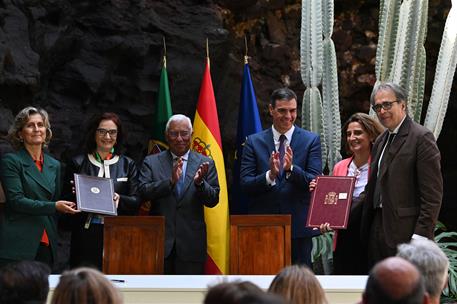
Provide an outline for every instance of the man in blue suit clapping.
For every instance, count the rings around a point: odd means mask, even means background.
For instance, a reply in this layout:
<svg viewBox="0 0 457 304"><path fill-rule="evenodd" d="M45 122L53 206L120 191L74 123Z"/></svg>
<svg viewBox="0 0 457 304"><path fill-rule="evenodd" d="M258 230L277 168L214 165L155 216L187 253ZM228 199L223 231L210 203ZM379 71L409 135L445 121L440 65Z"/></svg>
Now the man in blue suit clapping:
<svg viewBox="0 0 457 304"><path fill-rule="evenodd" d="M241 162L241 186L244 192L248 194L250 198L248 209L249 214L290 214L292 218L292 264L305 264L311 267L312 236L320 233L305 227L310 197L308 185L311 180L321 173L321 149L320 140L318 135L294 125L297 115L297 96L293 91L287 88L280 88L273 92L270 99L269 111L273 121L272 127L250 136L246 139Z"/></svg>

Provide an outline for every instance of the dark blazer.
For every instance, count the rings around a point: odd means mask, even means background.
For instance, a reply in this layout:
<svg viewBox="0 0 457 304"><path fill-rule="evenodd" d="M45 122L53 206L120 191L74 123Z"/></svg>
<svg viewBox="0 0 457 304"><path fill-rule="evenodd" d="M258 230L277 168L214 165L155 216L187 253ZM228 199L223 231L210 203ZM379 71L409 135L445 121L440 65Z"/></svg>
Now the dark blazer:
<svg viewBox="0 0 457 304"><path fill-rule="evenodd" d="M434 230L442 201L443 181L440 166L440 154L434 136L429 130L406 117L390 147L389 151L383 156L383 165L378 177L378 164L381 153L388 136L388 130L379 136L374 145L372 151L371 174L366 189L366 201L363 205L363 216L361 229L363 241L368 240L371 223L374 215L374 206L373 197L377 178L381 186L383 228L385 233L387 245L392 248L401 243L409 242L413 234L417 234L433 240Z"/></svg>
<svg viewBox="0 0 457 304"><path fill-rule="evenodd" d="M269 159L275 148L272 127L248 137L244 146L241 164L241 186L243 191L248 194L250 198L248 212L252 214L292 214L292 238L313 236L320 233L305 227L309 204L310 195L308 183L322 172L320 139L318 135L295 126L290 145L293 151L293 171L288 179L284 178L276 182L276 186L269 186L266 182L266 173L269 169Z"/></svg>
<svg viewBox="0 0 457 304"><path fill-rule="evenodd" d="M114 191L120 195L119 205L117 211L119 215L137 215L138 210L141 203L138 191L138 171L135 162L125 155L115 155L111 160L105 161L106 168L109 168L109 176L113 181L114 187ZM82 154L74 157L68 165L66 177L67 185L70 185L69 181L73 179L73 173L83 174L91 176L98 176L102 165L97 162L93 157L86 154ZM84 222L86 213L82 213L84 218L83 222ZM65 192L71 193L71 189L69 189Z"/></svg>
<svg viewBox="0 0 457 304"><path fill-rule="evenodd" d="M167 150L158 154L150 155L145 158L139 175L140 191L144 199L151 200L151 208L150 215L160 215L165 216L165 257L169 256L175 243L176 249L176 255L183 261L204 262L206 258L206 227L204 217L204 206L213 207L219 202L219 187L217 174L214 163L211 159L200 154L190 151L184 180L183 193L180 198L175 197L171 184L171 178L173 162L171 153ZM210 162L209 170L201 187L197 187L193 181L194 176L199 167L204 162Z"/></svg>
<svg viewBox="0 0 457 304"><path fill-rule="evenodd" d="M91 154L82 154L73 158L67 167L66 179L68 188L65 192L75 201L74 195L72 194L70 180L74 180L73 173L112 178L114 186L114 191L120 195L119 205L117 211L118 215L136 215L138 211L141 201L138 191L138 171L135 162L127 156L121 155L115 155L112 159L104 161L104 165L100 164ZM90 229L85 228L85 224L90 213L82 212L81 213L64 217L64 225L69 226L72 232L71 240L70 261L70 266L73 267L90 265L102 270L103 244L103 225L90 225ZM103 175L102 167L108 169L110 174Z"/></svg>
<svg viewBox="0 0 457 304"><path fill-rule="evenodd" d="M32 158L24 148L17 152L4 155L0 162L0 175L6 196L5 217L0 230L0 258L14 260L34 260L45 228L50 242L54 259L56 258L57 238L57 231L55 217L56 211L55 204L60 194L60 163L45 152L42 173L38 170Z"/></svg>

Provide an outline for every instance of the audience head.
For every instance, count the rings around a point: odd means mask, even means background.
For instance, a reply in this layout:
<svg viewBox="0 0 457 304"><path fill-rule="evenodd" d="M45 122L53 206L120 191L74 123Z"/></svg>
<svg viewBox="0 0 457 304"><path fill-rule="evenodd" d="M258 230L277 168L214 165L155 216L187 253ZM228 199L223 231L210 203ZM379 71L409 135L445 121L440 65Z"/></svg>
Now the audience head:
<svg viewBox="0 0 457 304"><path fill-rule="evenodd" d="M204 300L203 304L284 304L285 302L282 298L274 295L267 294L264 292L256 285L248 281L237 281L233 282L226 282L220 283L209 288Z"/></svg>
<svg viewBox="0 0 457 304"><path fill-rule="evenodd" d="M110 112L103 113L94 115L90 120L87 128L85 140L85 153L92 153L99 151L109 152L114 148L114 154L120 154L124 135L121 120L117 114Z"/></svg>
<svg viewBox="0 0 457 304"><path fill-rule="evenodd" d="M8 132L8 138L14 148L18 149L22 148L26 144L36 144L45 145L49 144L52 134L48 113L43 109L29 106L21 110L16 116L13 123ZM40 137L34 136L34 132L38 132L42 133Z"/></svg>
<svg viewBox="0 0 457 304"><path fill-rule="evenodd" d="M56 304L77 304L81 303L90 304L118 304L123 303L122 297L120 293L112 283L99 271L91 268L78 268L73 270L64 272L61 276L58 284L54 291L51 303Z"/></svg>
<svg viewBox="0 0 457 304"><path fill-rule="evenodd" d="M350 154L357 153L357 149L364 148L371 152L371 147L376 139L384 130L383 126L379 122L377 119L371 116L364 113L354 113L347 121L343 127L343 137L345 140L346 153ZM352 139L357 139L358 146L352 147Z"/></svg>
<svg viewBox="0 0 457 304"><path fill-rule="evenodd" d="M422 240L413 240L407 244L402 244L398 246L397 256L401 257L409 261L416 266L423 276L426 290L434 302L439 303L441 293L447 282L449 263L448 258L435 242L427 239Z"/></svg>
<svg viewBox="0 0 457 304"><path fill-rule="evenodd" d="M5 304L33 304L46 303L47 296L49 291L49 287L48 278L51 271L47 265L40 262L32 261L22 261L15 263L9 264L0 269L0 303Z"/></svg>
<svg viewBox="0 0 457 304"><path fill-rule="evenodd" d="M286 133L293 125L296 119L297 115L297 97L295 93L291 89L287 88L278 88L271 94L269 108L269 112L272 117L273 125L276 130L282 134Z"/></svg>
<svg viewBox="0 0 457 304"><path fill-rule="evenodd" d="M362 303L367 304L417 304L428 303L428 295L426 294L423 279L417 268L412 264L404 259L399 257L389 257L374 266L369 275L365 290L362 296Z"/></svg>
<svg viewBox="0 0 457 304"><path fill-rule="evenodd" d="M284 268L274 278L268 290L270 292L281 295L292 304L320 304L327 303L324 291L319 282L312 271L305 266L293 265Z"/></svg>
<svg viewBox="0 0 457 304"><path fill-rule="evenodd" d="M165 134L166 139L169 145L170 151L177 156L183 156L190 148L192 133L193 132L191 120L186 116L181 114L177 114L170 117L166 125Z"/></svg>

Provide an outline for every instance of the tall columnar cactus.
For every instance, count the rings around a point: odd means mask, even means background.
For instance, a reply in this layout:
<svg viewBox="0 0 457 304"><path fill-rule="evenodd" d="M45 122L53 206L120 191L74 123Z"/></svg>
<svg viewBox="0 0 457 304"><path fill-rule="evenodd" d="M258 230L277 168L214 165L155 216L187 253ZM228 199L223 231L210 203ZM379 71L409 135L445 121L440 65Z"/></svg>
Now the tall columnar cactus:
<svg viewBox="0 0 457 304"><path fill-rule="evenodd" d="M457 7L456 9L457 0L452 0L452 7L448 15L445 26L441 43L437 64L431 97L427 111L424 125L433 132L436 139L439 136L447 109L450 92L457 63Z"/></svg>
<svg viewBox="0 0 457 304"><path fill-rule="evenodd" d="M380 6L379 37L376 58L376 76L378 81L395 81L408 91L408 111L415 121L420 122L424 95L426 60L426 52L424 46L427 30L428 0L381 0ZM457 60L457 16L456 9L452 8L447 19L440 49L431 98L428 108L424 125L434 132L436 139L439 135L447 108L449 96ZM454 5L456 0L451 0Z"/></svg>
<svg viewBox="0 0 457 304"><path fill-rule="evenodd" d="M390 73L394 58L396 38L399 20L399 15L401 0L381 0L380 4L379 19L379 36L376 57L376 63L375 70L377 81L386 81Z"/></svg>
<svg viewBox="0 0 457 304"><path fill-rule="evenodd" d="M323 121L324 137L327 147L327 161L329 169L332 170L335 163L341 159L340 149L341 147L341 122L339 108L339 102L338 81L336 55L334 44L331 38L333 30L334 10L334 5L333 0L323 0L323 34L324 38L323 45L323 73L322 79Z"/></svg>
<svg viewBox="0 0 457 304"><path fill-rule="evenodd" d="M397 33L396 50L392 69L390 79L399 84L408 92L408 111L415 120L419 123L422 109L422 100L417 98L423 98L425 82L425 59L426 59L424 46L427 30L428 0L404 0L400 9L400 18L399 27Z"/></svg>
<svg viewBox="0 0 457 304"><path fill-rule="evenodd" d="M301 46L301 75L306 88L303 99L302 110L302 126L321 135L323 166L327 164L331 171L333 164L341 158L339 151L340 149L340 141L341 127L339 111L338 90L336 67L336 59L334 45L330 38L333 30L333 0L302 0L302 13L301 36L300 42ZM318 87L322 83L323 99Z"/></svg>
<svg viewBox="0 0 457 304"><path fill-rule="evenodd" d="M399 0L383 0L380 7L379 34L378 46L376 58L376 74L378 81L393 81L405 88L408 93L408 109L412 116L416 121L420 120L421 115L425 81L425 77L426 57L424 45L427 29L428 0L405 0L402 2Z"/></svg>

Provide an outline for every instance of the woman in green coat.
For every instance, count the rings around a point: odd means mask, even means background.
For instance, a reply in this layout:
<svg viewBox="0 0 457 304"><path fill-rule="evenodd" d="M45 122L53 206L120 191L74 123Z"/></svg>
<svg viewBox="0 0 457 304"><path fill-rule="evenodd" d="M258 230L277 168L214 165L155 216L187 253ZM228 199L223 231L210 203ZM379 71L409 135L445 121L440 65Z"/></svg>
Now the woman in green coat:
<svg viewBox="0 0 457 304"><path fill-rule="evenodd" d="M8 137L18 152L5 154L0 161L0 177L5 193L6 198L4 219L0 228L0 265L22 260L33 260L40 261L52 266L56 257L57 241L57 231L55 217L57 211L62 213L73 214L77 212L75 202L59 200L61 183L60 178L60 163L42 150L48 144L52 136L48 115L45 110L32 107L27 107L18 113L12 126L9 131Z"/></svg>

